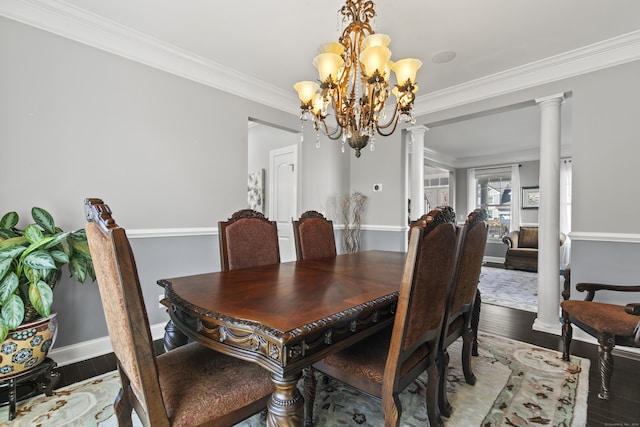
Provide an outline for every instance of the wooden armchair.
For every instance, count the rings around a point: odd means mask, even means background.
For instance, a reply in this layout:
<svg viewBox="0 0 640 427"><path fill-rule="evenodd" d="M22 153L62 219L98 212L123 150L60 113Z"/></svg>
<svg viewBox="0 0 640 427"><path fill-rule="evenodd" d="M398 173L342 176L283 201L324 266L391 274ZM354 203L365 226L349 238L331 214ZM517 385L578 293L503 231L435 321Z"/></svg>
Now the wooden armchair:
<svg viewBox="0 0 640 427"><path fill-rule="evenodd" d="M132 426L132 410L136 411L144 426L194 426L198 425L225 426L237 423L266 407L273 389L269 373L257 365L217 353L197 343L188 344L159 356L155 355L146 311L134 257L125 230L117 225L108 206L99 199L86 199L85 204L87 236L111 341L116 358L122 386L114 405L119 426Z"/></svg>
<svg viewBox="0 0 640 427"><path fill-rule="evenodd" d="M332 221L325 218L322 214L315 211L307 211L301 215L300 219L293 222L293 228L296 253L298 260L336 256L336 249L335 238Z"/></svg>
<svg viewBox="0 0 640 427"><path fill-rule="evenodd" d="M439 388L439 407L443 416L450 417L452 409L448 401L446 391L446 383L448 364L450 359L447 348L460 337L463 337L462 358L463 372L467 383L473 385L477 380L472 370L471 361L472 354L477 356L477 334L480 312L480 294L477 288L479 280L488 233L487 212L483 209L477 209L469 214L465 224L459 231L457 262L454 273L453 284L450 288L447 297L447 306L438 359L440 383Z"/></svg>
<svg viewBox="0 0 640 427"><path fill-rule="evenodd" d="M398 426L401 409L398 394L424 371L428 372L426 403L429 422L432 427L443 426L437 402L438 374L436 359L445 309L445 301L453 270L457 242L455 226L455 214L448 216L444 214L454 211L433 210L425 227L412 227L405 268L401 283L394 325L340 352L330 355L312 366L318 370L368 394L381 398L386 426ZM314 387L315 382L305 380L305 386ZM306 396L315 396L315 390L311 390ZM312 420L311 414L307 414L307 422Z"/></svg>
<svg viewBox="0 0 640 427"><path fill-rule="evenodd" d="M218 222L221 266L222 271L253 267L280 263L279 242L276 222L268 220L262 213L249 209L244 209L234 213L227 221Z"/></svg>
<svg viewBox="0 0 640 427"><path fill-rule="evenodd" d="M598 355L601 383L601 388L598 395L600 399L608 400L611 394L610 382L614 364L612 353L614 346L640 347L640 303L632 303L624 306L593 301L597 291L632 292L640 292L640 286L628 286L587 283L576 284L576 289L581 292L588 292L584 300L570 300L570 282L571 270L568 266L564 271L565 281L563 295L564 300L561 304L563 324L562 329L562 335L564 343L563 359L567 361L570 359L570 348L572 337L572 323L590 335L597 338L599 346Z"/></svg>

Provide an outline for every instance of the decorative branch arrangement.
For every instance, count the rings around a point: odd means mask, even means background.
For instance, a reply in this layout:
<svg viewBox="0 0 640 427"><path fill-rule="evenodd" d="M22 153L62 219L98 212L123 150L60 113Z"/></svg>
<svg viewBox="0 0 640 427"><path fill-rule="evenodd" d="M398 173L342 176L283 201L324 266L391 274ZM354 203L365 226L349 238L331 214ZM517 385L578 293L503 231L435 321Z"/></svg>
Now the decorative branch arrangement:
<svg viewBox="0 0 640 427"><path fill-rule="evenodd" d="M358 251L360 246L360 238L361 216L365 209L366 196L358 192L353 192L351 195L347 194L343 197L341 204L344 224L343 243L344 250L349 253Z"/></svg>

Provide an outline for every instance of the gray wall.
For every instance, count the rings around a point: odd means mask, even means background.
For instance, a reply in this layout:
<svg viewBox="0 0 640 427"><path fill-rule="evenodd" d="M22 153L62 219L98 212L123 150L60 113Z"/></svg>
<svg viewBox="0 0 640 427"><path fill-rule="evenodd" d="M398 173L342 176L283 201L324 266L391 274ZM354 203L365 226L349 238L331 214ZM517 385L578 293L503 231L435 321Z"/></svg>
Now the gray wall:
<svg viewBox="0 0 640 427"><path fill-rule="evenodd" d="M84 227L83 200L87 197L101 197L110 205L119 224L129 230L200 228L215 228L218 220L227 218L234 211L247 206L248 137L247 122L249 117L290 129L300 129L298 117L155 69L4 18L0 18L0 135L3 165L0 169L1 214L15 209L26 222L33 205L48 209L62 229L71 230ZM217 237L215 233L203 236L132 239L151 324L160 323L167 317L158 307L158 279L198 272L220 270ZM302 209L313 209L348 191L348 157L341 154L337 144L324 140L320 149L315 148L315 132L308 125L305 131L306 146L302 148ZM56 292L53 309L58 312L60 331L56 347L68 345L106 336L106 329L97 287L93 284L80 285L64 277Z"/></svg>
<svg viewBox="0 0 640 427"><path fill-rule="evenodd" d="M84 226L82 203L85 197L101 197L111 205L117 221L127 229L210 228L234 211L246 206L248 151L247 121L249 117L291 129L300 127L298 117L0 17L0 141L3 157L0 179L3 211L16 210L25 218L34 204L49 209L63 229L76 229ZM577 233L572 260L576 282L614 277L620 284L638 281L634 260L640 259L640 225L633 219L640 206L637 190L640 129L637 125L640 93L640 62L635 62L419 117L418 124L433 122L518 103L561 92L573 93L573 231ZM340 144L322 139L320 149L315 149L315 131L307 124L301 151L301 210L314 209L330 213L339 197L354 189L368 197L363 220L363 249L403 249L406 235L404 152L402 132L377 140L375 152L366 150L358 160L351 151L340 153ZM132 238L151 323L161 323L166 317L157 307L158 288L154 282L161 278L219 269L217 237L212 233L199 236ZM56 292L55 306L61 325L57 347L77 343L107 335L96 285L78 285L65 278ZM458 179L457 210L465 208L464 180ZM383 192L373 193L372 184L383 184ZM597 203L605 194L611 205Z"/></svg>

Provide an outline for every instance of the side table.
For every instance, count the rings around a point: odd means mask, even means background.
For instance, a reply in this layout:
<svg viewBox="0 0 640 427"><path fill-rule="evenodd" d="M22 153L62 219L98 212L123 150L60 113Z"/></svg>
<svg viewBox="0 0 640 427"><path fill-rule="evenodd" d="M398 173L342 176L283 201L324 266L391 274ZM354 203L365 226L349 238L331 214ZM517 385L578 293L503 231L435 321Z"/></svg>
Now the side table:
<svg viewBox="0 0 640 427"><path fill-rule="evenodd" d="M57 366L56 362L47 357L37 366L22 373L0 380L0 392L4 389L8 389L8 394L7 399L0 402L0 406L9 405L9 412L8 416L9 422L15 418L16 410L16 401L31 397L43 391L47 397L54 394L53 389L58 382L60 377L60 373L55 371ZM28 387L27 391L19 396L17 391L18 387L23 385ZM3 398L5 397L3 392Z"/></svg>

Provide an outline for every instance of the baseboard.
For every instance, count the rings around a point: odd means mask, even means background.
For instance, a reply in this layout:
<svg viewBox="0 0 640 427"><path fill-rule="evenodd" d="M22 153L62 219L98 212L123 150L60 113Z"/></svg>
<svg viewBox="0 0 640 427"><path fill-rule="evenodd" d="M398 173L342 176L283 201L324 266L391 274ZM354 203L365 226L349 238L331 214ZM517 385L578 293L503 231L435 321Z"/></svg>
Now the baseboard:
<svg viewBox="0 0 640 427"><path fill-rule="evenodd" d="M488 256L484 256L483 258L483 262L488 263L486 262L493 263L504 265L504 257L498 257Z"/></svg>
<svg viewBox="0 0 640 427"><path fill-rule="evenodd" d="M59 366L63 366L100 356L113 352L113 350L109 336L86 341L80 343L58 348L54 348L50 351L49 355ZM153 341L164 338L164 328L166 323L151 325L151 333Z"/></svg>

